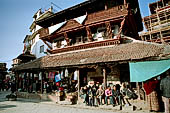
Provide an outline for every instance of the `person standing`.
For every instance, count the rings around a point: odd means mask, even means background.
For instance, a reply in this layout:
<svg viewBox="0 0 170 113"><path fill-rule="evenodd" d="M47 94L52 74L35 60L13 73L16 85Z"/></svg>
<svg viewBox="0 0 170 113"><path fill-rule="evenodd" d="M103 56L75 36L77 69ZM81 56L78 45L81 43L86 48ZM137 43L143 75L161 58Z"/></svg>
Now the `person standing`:
<svg viewBox="0 0 170 113"><path fill-rule="evenodd" d="M144 83L144 87L147 97L147 101L149 108L149 109L151 112L155 111L159 111L160 110L158 96L157 92L157 88L159 81L155 78L153 78Z"/></svg>
<svg viewBox="0 0 170 113"><path fill-rule="evenodd" d="M11 84L11 91L13 94L16 90L16 86L15 81L12 81Z"/></svg>
<svg viewBox="0 0 170 113"><path fill-rule="evenodd" d="M167 76L161 80L160 85L160 89L162 93L162 99L164 103L165 111L165 113L170 113L170 73L168 70L166 73Z"/></svg>

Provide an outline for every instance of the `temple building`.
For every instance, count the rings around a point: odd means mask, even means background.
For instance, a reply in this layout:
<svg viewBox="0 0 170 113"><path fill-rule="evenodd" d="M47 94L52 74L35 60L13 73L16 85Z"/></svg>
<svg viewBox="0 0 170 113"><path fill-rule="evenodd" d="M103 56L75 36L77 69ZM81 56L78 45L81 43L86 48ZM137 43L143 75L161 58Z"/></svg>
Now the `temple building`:
<svg viewBox="0 0 170 113"><path fill-rule="evenodd" d="M142 41L138 33L143 30L142 20L139 7L138 0L88 0L84 2L63 10L52 15L42 18L36 20L34 23L42 28L37 31L41 40L45 43L48 48L45 51L49 54L42 57L35 59L30 62L19 65L13 68L16 75L17 81L19 84L21 75L23 75L25 80L25 87L29 92L36 91L42 93L46 91L47 84L55 90L58 90L57 87L61 87L68 92L76 92L76 90L80 91L80 87L83 87L88 84L101 84L105 89L108 85L119 84L124 82L129 83L130 87L136 88L136 82L140 82L146 80L147 77L143 79L139 80L130 75L130 70L133 72L130 68L131 65L130 62L134 62L156 60L168 59L170 51L168 45L163 45ZM21 87L18 83L17 87L20 88Z"/></svg>

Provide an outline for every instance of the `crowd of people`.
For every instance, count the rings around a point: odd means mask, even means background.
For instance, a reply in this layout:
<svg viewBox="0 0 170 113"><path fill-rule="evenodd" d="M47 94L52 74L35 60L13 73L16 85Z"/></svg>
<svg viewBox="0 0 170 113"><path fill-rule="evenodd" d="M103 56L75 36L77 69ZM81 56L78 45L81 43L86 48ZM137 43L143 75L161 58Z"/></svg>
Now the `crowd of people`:
<svg viewBox="0 0 170 113"><path fill-rule="evenodd" d="M4 91L15 90L14 86L16 85L13 85L15 82L11 80L7 79L6 79L4 80L0 83L0 91Z"/></svg>
<svg viewBox="0 0 170 113"><path fill-rule="evenodd" d="M89 85L84 86L86 87L81 87L80 94L81 98L84 99L84 103L89 106L97 106L106 104L106 105L110 104L114 107L115 106L120 105L121 109L122 107L122 106L126 105L131 106L130 101L129 103L129 99L137 99L137 95L133 92L135 91L130 90L130 89L127 84L126 86L123 82L122 86L118 85L120 84L112 85L111 85L106 88L105 88L101 85L99 86L95 84L91 86Z"/></svg>

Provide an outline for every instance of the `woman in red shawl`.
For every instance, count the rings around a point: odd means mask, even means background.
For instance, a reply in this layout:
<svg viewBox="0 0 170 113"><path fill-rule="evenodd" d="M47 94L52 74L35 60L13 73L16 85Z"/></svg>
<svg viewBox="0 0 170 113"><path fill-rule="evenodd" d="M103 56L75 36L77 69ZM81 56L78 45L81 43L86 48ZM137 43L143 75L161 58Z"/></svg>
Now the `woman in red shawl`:
<svg viewBox="0 0 170 113"><path fill-rule="evenodd" d="M149 110L152 111L159 111L160 110L159 106L158 95L156 91L156 89L158 85L159 81L156 79L152 79L148 80L148 81L144 83L144 87L147 97L147 101L149 106Z"/></svg>

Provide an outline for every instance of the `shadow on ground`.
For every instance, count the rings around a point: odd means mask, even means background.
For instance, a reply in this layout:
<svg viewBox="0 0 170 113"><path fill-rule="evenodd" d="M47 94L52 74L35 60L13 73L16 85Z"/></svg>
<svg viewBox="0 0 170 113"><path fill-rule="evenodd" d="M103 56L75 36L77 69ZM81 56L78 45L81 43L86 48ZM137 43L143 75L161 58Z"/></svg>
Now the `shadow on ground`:
<svg viewBox="0 0 170 113"><path fill-rule="evenodd" d="M28 102L33 103L35 103L46 102L42 100L30 99L18 98L17 97L17 102L26 103L30 103Z"/></svg>
<svg viewBox="0 0 170 113"><path fill-rule="evenodd" d="M11 105L1 104L0 107L0 111L2 111L9 108L18 107L15 105Z"/></svg>

